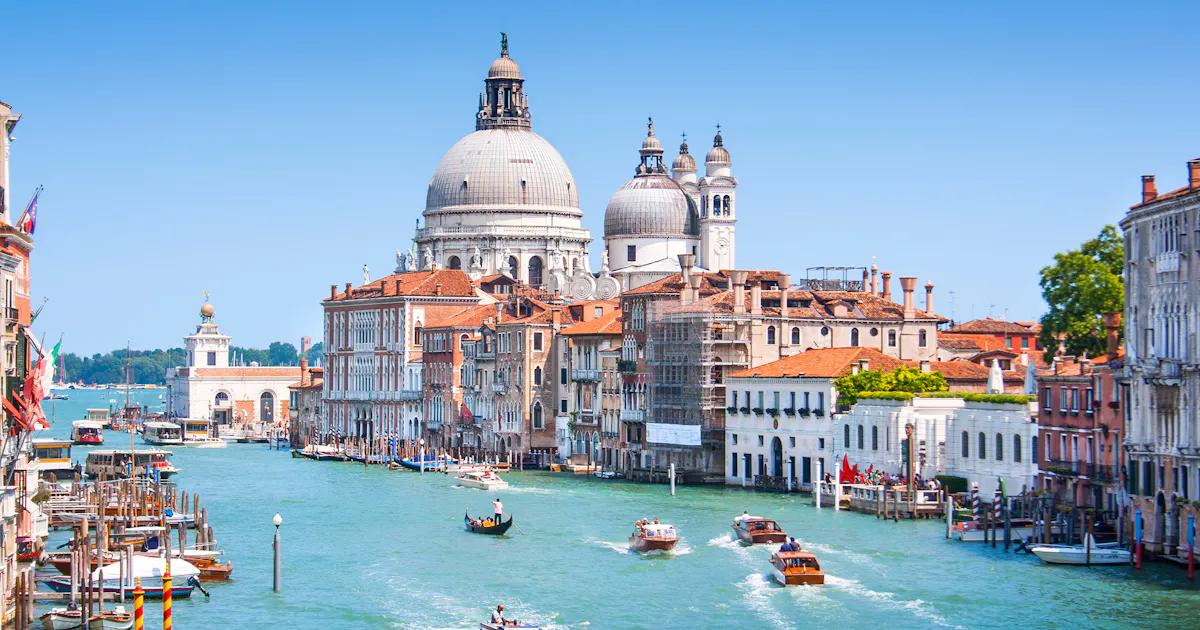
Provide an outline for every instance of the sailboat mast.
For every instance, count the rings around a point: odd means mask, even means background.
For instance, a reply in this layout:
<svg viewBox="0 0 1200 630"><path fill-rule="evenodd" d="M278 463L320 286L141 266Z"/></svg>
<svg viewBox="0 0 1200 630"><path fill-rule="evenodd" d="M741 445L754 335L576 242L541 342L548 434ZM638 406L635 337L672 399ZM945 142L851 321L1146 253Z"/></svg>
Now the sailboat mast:
<svg viewBox="0 0 1200 630"><path fill-rule="evenodd" d="M125 370L125 412L127 415L129 406L131 369L130 350L130 346L127 341L126 363Z"/></svg>

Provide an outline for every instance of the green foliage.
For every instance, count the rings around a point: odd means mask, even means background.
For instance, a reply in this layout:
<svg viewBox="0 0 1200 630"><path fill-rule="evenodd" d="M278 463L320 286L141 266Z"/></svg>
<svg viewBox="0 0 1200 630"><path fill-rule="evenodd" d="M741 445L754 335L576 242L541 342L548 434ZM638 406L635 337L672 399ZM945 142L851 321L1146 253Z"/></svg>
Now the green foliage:
<svg viewBox="0 0 1200 630"><path fill-rule="evenodd" d="M1106 350L1105 332L1102 319L1102 314L1123 311L1124 303L1123 273L1124 259L1124 245L1120 234L1115 226L1106 224L1097 237L1082 244L1079 249L1057 253L1053 264L1043 268L1040 273L1040 282L1044 299L1049 306L1049 310L1041 319L1042 329L1038 339L1045 351L1045 361L1051 361L1059 345L1058 337L1063 337L1067 354L1079 356L1086 352L1095 357Z"/></svg>
<svg viewBox="0 0 1200 630"><path fill-rule="evenodd" d="M310 347L305 354L305 359L306 357L311 365L323 361L323 342L318 342Z"/></svg>
<svg viewBox="0 0 1200 630"><path fill-rule="evenodd" d="M992 394L965 392L936 391L920 393L917 395L922 398L951 398L962 399L969 402L999 403L1002 404L1026 404L1036 399L1036 396L1004 394Z"/></svg>
<svg viewBox="0 0 1200 630"><path fill-rule="evenodd" d="M65 382L82 382L86 384L121 383L125 382L126 350L122 348L103 354L96 353L90 357L81 357L72 353L62 353L62 371L61 380ZM184 349L180 348L147 350L133 350L129 352L130 382L140 384L165 384L166 371L170 368L186 365L187 359ZM232 347L231 352L231 361L237 356L246 366L255 360L261 365L294 365L298 363L298 357L294 345L276 342L267 349L259 349Z"/></svg>
<svg viewBox="0 0 1200 630"><path fill-rule="evenodd" d="M866 399L881 400L908 401L913 399L914 395L908 392L888 391L870 391L858 393L858 400Z"/></svg>
<svg viewBox="0 0 1200 630"><path fill-rule="evenodd" d="M871 370L864 371L836 379L834 384L839 393L839 403L849 405L861 398L863 392L904 392L911 393L946 390L948 386L943 376L937 372L924 372L916 368L902 366L889 373Z"/></svg>

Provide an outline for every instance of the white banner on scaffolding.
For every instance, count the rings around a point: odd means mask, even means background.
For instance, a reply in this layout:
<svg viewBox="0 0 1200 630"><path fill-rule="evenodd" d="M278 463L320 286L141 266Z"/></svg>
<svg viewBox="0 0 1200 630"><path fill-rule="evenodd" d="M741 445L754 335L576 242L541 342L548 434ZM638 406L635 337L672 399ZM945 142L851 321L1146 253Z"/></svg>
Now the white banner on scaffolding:
<svg viewBox="0 0 1200 630"><path fill-rule="evenodd" d="M701 425L670 424L660 423L647 423L647 443L668 444L687 446L701 446Z"/></svg>

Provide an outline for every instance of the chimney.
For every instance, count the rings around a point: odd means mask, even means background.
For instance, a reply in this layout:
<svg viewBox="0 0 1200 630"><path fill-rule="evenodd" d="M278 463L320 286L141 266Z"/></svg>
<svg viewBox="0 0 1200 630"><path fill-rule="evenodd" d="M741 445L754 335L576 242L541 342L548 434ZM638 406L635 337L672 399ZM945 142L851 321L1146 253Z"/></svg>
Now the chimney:
<svg viewBox="0 0 1200 630"><path fill-rule="evenodd" d="M688 280L688 278L685 273L681 280L681 287L679 291L679 301L680 305L687 305L691 303L691 289Z"/></svg>
<svg viewBox="0 0 1200 630"><path fill-rule="evenodd" d="M851 364L851 369L852 375L857 375L859 372L859 366L856 362Z"/></svg>
<svg viewBox="0 0 1200 630"><path fill-rule="evenodd" d="M1155 184L1155 175L1144 175L1142 178L1142 204L1147 203L1154 200L1157 196L1157 192Z"/></svg>
<svg viewBox="0 0 1200 630"><path fill-rule="evenodd" d="M302 357L299 362L300 368L300 384L302 387L310 384L308 364L308 360Z"/></svg>
<svg viewBox="0 0 1200 630"><path fill-rule="evenodd" d="M891 300L890 287L890 281L892 273L889 271L883 271L881 275L882 277L882 287L879 295L886 300Z"/></svg>
<svg viewBox="0 0 1200 630"><path fill-rule="evenodd" d="M1200 188L1200 158L1199 158L1188 161L1188 175L1189 189L1194 190Z"/></svg>
<svg viewBox="0 0 1200 630"><path fill-rule="evenodd" d="M869 360L865 359L858 360L859 370L864 372L870 370Z"/></svg>
<svg viewBox="0 0 1200 630"><path fill-rule="evenodd" d="M552 309L551 313L552 325L552 330L557 331L561 328L561 311L558 309Z"/></svg>
<svg viewBox="0 0 1200 630"><path fill-rule="evenodd" d="M779 282L780 290L780 316L785 318L789 316L788 302L790 285L790 275L782 275Z"/></svg>
<svg viewBox="0 0 1200 630"><path fill-rule="evenodd" d="M689 279L693 268L695 264L695 255L691 254L678 254L677 256L681 270L681 278L682 282L685 286L689 284Z"/></svg>
<svg viewBox="0 0 1200 630"><path fill-rule="evenodd" d="M869 272L865 267L862 272L862 290L866 290L869 280Z"/></svg>
<svg viewBox="0 0 1200 630"><path fill-rule="evenodd" d="M333 301L336 297L336 284L331 284L330 291L330 295L329 299Z"/></svg>
<svg viewBox="0 0 1200 630"><path fill-rule="evenodd" d="M345 285L345 296L350 299L351 295L352 283L350 282L346 282Z"/></svg>
<svg viewBox="0 0 1200 630"><path fill-rule="evenodd" d="M915 277L900 277L900 281L903 293L903 315L905 320L915 318L914 294L917 278Z"/></svg>
<svg viewBox="0 0 1200 630"><path fill-rule="evenodd" d="M927 360L923 360L919 362L920 372L927 373L931 372L931 362Z"/></svg>
<svg viewBox="0 0 1200 630"><path fill-rule="evenodd" d="M1112 360L1117 358L1119 347L1119 333L1122 321L1122 315L1119 311L1103 314L1103 320L1106 331L1106 350L1108 359Z"/></svg>
<svg viewBox="0 0 1200 630"><path fill-rule="evenodd" d="M751 314L762 314L762 289L761 282L757 282L751 288Z"/></svg>
<svg viewBox="0 0 1200 630"><path fill-rule="evenodd" d="M496 323L500 323L502 319L503 311L503 302L497 301L494 306L495 306L495 313L494 318Z"/></svg>
<svg viewBox="0 0 1200 630"><path fill-rule="evenodd" d="M689 285L690 301L694 303L700 301L700 286L703 279L702 275L694 274L689 277Z"/></svg>
<svg viewBox="0 0 1200 630"><path fill-rule="evenodd" d="M442 285L440 282L436 283L435 284L434 291L434 295L437 296L441 296L442 294Z"/></svg>
<svg viewBox="0 0 1200 630"><path fill-rule="evenodd" d="M734 293L733 311L736 315L745 313L745 298L744 294L745 282L748 274L744 271L730 271L730 277L731 289Z"/></svg>
<svg viewBox="0 0 1200 630"><path fill-rule="evenodd" d="M877 265L873 263L870 269L870 290L871 294L876 295L878 294L877 281L877 277L878 269Z"/></svg>
<svg viewBox="0 0 1200 630"><path fill-rule="evenodd" d="M933 290L935 285L930 279L925 285L925 311L933 314Z"/></svg>

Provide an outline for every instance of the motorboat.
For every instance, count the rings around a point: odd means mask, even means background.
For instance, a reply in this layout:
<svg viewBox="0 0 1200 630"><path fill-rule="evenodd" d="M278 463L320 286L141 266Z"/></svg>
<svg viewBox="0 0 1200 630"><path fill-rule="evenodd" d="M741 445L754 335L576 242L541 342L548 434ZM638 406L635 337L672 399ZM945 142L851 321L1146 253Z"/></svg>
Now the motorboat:
<svg viewBox="0 0 1200 630"><path fill-rule="evenodd" d="M212 422L206 419L186 419L181 422L183 445L195 448L223 448L227 446L226 442L212 435Z"/></svg>
<svg viewBox="0 0 1200 630"><path fill-rule="evenodd" d="M494 535L504 535L513 524L513 519L510 514L508 520L498 523L494 522L491 517L478 517L474 518L470 517L469 513L464 514L464 525L467 530L476 533Z"/></svg>
<svg viewBox="0 0 1200 630"><path fill-rule="evenodd" d="M112 609L101 612L92 616L89 621L88 630L128 630L133 627L134 619L134 615L126 610L125 606L118 605Z"/></svg>
<svg viewBox="0 0 1200 630"><path fill-rule="evenodd" d="M802 551L778 551L773 553L770 559L773 578L783 586L798 585L823 585L826 577L813 553Z"/></svg>
<svg viewBox="0 0 1200 630"><path fill-rule="evenodd" d="M136 451L116 450L94 450L88 453L85 465L85 473L89 476L95 478L103 476L110 479L151 475L156 472L161 479L167 479L180 471L167 460L173 453L160 449L148 449Z"/></svg>
<svg viewBox="0 0 1200 630"><path fill-rule="evenodd" d="M122 590L132 591L139 578L147 599L161 599L164 590L163 575L168 562L172 579L171 592L173 598L189 598L194 587L193 582L199 583L200 571L192 563L174 556L167 561L161 557L134 554L127 564L127 571L123 572L120 561L96 569L92 572L93 592L118 593ZM71 592L71 579L65 575L42 580L51 590L62 593ZM122 576L126 582L121 582Z"/></svg>
<svg viewBox="0 0 1200 630"><path fill-rule="evenodd" d="M37 464L39 477L47 481L70 480L75 476L75 468L70 455L72 440L66 440L54 438L34 438L32 442L33 451Z"/></svg>
<svg viewBox="0 0 1200 630"><path fill-rule="evenodd" d="M1093 564L1106 565L1129 564L1131 560L1131 554L1129 550L1121 547L1119 542L1105 543L1096 543L1092 535L1085 535L1085 543L1080 545L1050 544L1034 545L1028 550L1044 562L1052 564L1085 565Z"/></svg>
<svg viewBox="0 0 1200 630"><path fill-rule="evenodd" d="M482 622L480 625L480 630L540 630L542 626L517 622L513 624L508 623L502 624L487 622Z"/></svg>
<svg viewBox="0 0 1200 630"><path fill-rule="evenodd" d="M731 527L741 543L748 545L767 543L782 543L787 541L787 535L775 520L755 516L743 515L736 518Z"/></svg>
<svg viewBox="0 0 1200 630"><path fill-rule="evenodd" d="M292 449L292 457L306 458L321 461L327 461L334 460L341 461L346 459L345 455L335 446L325 445L310 444L301 449Z"/></svg>
<svg viewBox="0 0 1200 630"><path fill-rule="evenodd" d="M71 441L75 444L84 445L98 445L103 443L103 432L104 426L100 421L86 420L77 420L72 423Z"/></svg>
<svg viewBox="0 0 1200 630"><path fill-rule="evenodd" d="M451 458L439 456L432 454L426 454L422 457L401 459L400 464L407 469L431 471L435 470L440 471L445 470L454 472L457 468L457 462Z"/></svg>
<svg viewBox="0 0 1200 630"><path fill-rule="evenodd" d="M43 627L47 630L75 630L84 628L82 611L77 608L59 607L55 607L43 614L39 618Z"/></svg>
<svg viewBox="0 0 1200 630"><path fill-rule="evenodd" d="M953 523L953 538L962 542L987 542L992 534L990 526L986 526L977 521L970 520ZM1012 540L1025 540L1034 535L1040 521L1036 522L1032 519L1017 518L1010 521ZM1004 524L999 522L996 526L996 538L1001 541L1004 537ZM1060 529L1058 525L1052 523L1050 531L1054 534L1059 533Z"/></svg>
<svg viewBox="0 0 1200 630"><path fill-rule="evenodd" d="M34 536L18 536L16 539L16 558L18 562L33 562L38 560L42 557L44 549L44 542L41 538Z"/></svg>
<svg viewBox="0 0 1200 630"><path fill-rule="evenodd" d="M508 483L502 479L495 473L490 470L484 470L482 471L470 471L460 473L457 477L458 484L463 487L489 490L500 489L509 487Z"/></svg>
<svg viewBox="0 0 1200 630"><path fill-rule="evenodd" d="M617 479L622 479L623 475L618 472L610 470L599 470L594 473L595 478L610 480Z"/></svg>
<svg viewBox="0 0 1200 630"><path fill-rule="evenodd" d="M171 422L163 421L148 421L143 424L142 439L145 443L153 445L180 445L184 444L183 434L180 425Z"/></svg>
<svg viewBox="0 0 1200 630"><path fill-rule="evenodd" d="M629 538L629 546L631 550L641 553L652 551L667 551L673 549L679 541L675 526L663 523L649 523L636 526Z"/></svg>

